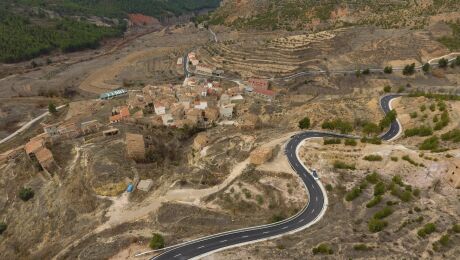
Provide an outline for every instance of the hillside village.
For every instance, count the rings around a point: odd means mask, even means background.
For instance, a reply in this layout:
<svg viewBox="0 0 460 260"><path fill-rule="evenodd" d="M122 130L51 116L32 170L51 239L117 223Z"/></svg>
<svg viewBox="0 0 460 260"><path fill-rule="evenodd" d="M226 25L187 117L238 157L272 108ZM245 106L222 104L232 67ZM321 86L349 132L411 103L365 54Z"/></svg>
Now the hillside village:
<svg viewBox="0 0 460 260"><path fill-rule="evenodd" d="M250 78L245 82L232 85L223 84L214 70L205 70L210 66L200 65L195 53L188 53L189 64L199 76L187 77L182 85L148 85L138 90L127 90L122 88L109 92L100 94L98 104L90 109L92 114L80 113L76 116L60 122L49 124L41 123L44 132L32 138L25 144L24 149L32 163L50 177L55 175L61 168L55 161L52 153L48 146L68 140L82 138L86 142L99 137L109 137L120 134L120 127L126 124L135 125L148 125L152 127L164 127L182 129L206 129L211 128L219 124L225 126L234 126L248 130L255 129L260 123L260 117L249 112L248 108L251 102L275 102L276 92L271 90L271 84L267 79ZM146 160L146 152L149 148L142 135L126 132L125 142L128 158L141 162ZM117 105L112 106L111 113L102 120L94 119L93 115L98 114L99 107L111 106L112 100L118 100ZM261 164L271 158L271 150L254 151L254 161ZM195 141L195 147L202 148L207 139L206 135L198 135ZM16 149L2 155L1 159L14 158L20 150ZM182 64L178 61L178 66Z"/></svg>

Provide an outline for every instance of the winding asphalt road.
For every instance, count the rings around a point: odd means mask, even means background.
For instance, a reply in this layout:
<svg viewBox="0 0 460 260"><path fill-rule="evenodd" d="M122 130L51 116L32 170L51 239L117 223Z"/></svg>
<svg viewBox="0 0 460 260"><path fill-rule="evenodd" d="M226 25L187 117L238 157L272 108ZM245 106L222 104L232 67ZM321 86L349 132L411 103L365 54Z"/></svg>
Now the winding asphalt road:
<svg viewBox="0 0 460 260"><path fill-rule="evenodd" d="M285 153L291 166L301 179L308 193L309 201L307 205L297 214L285 220L271 224L221 233L174 246L166 249L160 254L151 258L152 260L175 259L191 259L201 257L208 254L228 248L275 238L289 233L293 233L309 227L321 218L327 207L327 195L320 182L314 179L311 174L300 161L297 153L298 149L305 140L312 138L324 137L345 138L358 138L339 134L313 131L308 131L293 135L285 147ZM384 140L390 140L397 136L401 128L400 123L396 120L392 123L389 131L380 137ZM391 110L391 100L392 100L402 95L394 94L384 96L380 99L381 107L386 114Z"/></svg>

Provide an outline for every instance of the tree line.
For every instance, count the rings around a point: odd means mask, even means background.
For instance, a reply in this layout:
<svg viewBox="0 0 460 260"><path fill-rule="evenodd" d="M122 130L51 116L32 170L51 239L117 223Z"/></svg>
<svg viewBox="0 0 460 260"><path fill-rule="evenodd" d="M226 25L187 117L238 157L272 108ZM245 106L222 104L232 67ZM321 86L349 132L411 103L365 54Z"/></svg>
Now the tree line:
<svg viewBox="0 0 460 260"><path fill-rule="evenodd" d="M178 0L5 0L3 1L14 3L18 2L21 4L29 6L36 6L51 10L52 10L63 15L81 15L86 16L90 15L103 16L114 18L126 18L126 13L141 13L145 15L153 16L159 18L165 16L177 16L185 13L197 11L209 8L215 8L219 6L221 0L188 0L184 1Z"/></svg>
<svg viewBox="0 0 460 260"><path fill-rule="evenodd" d="M0 61L9 63L22 61L31 59L58 49L64 52L71 52L91 48L97 48L101 40L108 37L114 37L122 35L126 27L124 24L114 27L100 27L86 22L82 22L70 19L50 20L46 25L42 25L31 23L28 19L12 14L2 12L0 15Z"/></svg>

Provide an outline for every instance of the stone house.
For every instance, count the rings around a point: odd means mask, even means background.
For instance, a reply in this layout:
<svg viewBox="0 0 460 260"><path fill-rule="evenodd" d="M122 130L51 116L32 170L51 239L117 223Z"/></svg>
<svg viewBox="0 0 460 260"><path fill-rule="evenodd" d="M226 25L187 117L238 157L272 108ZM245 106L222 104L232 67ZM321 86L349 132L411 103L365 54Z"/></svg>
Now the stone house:
<svg viewBox="0 0 460 260"><path fill-rule="evenodd" d="M166 107L163 103L159 102L156 102L154 105L155 114L159 115L163 115L166 114Z"/></svg>
<svg viewBox="0 0 460 260"><path fill-rule="evenodd" d="M128 157L132 159L137 161L141 161L145 160L145 152L146 152L144 139L142 135L138 134L127 133L125 139L125 141L127 152Z"/></svg>
<svg viewBox="0 0 460 260"><path fill-rule="evenodd" d="M112 115L109 119L110 123L115 123L123 121L130 118L130 114L128 106L121 106L123 107L118 107L113 109L112 111Z"/></svg>
<svg viewBox="0 0 460 260"><path fill-rule="evenodd" d="M228 104L219 107L219 112L221 117L227 119L231 119L233 116L234 108L234 104Z"/></svg>

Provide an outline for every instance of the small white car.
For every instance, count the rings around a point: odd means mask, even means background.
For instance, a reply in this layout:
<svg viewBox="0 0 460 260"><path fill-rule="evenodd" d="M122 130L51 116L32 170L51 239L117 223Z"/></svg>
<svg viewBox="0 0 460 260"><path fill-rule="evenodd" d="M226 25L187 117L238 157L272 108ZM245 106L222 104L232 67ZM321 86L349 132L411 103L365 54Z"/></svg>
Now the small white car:
<svg viewBox="0 0 460 260"><path fill-rule="evenodd" d="M316 170L314 168L312 171L312 175L315 180L318 180L319 178L319 177Z"/></svg>

